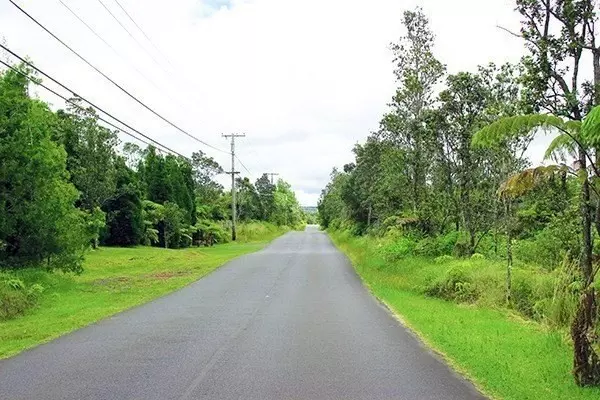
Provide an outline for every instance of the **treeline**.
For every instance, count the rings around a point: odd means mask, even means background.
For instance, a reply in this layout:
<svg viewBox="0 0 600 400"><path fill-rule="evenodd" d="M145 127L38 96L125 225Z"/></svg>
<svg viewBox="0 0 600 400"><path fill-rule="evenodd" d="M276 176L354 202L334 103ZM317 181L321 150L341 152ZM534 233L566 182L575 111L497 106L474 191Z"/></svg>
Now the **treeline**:
<svg viewBox="0 0 600 400"><path fill-rule="evenodd" d="M78 99L73 99L80 107L72 106L54 113L45 102L30 96L27 77L33 72L21 67L21 74L10 70L0 73L0 268L17 268L34 266L80 272L85 249L102 245L127 246L149 245L173 248L213 244L228 241L231 216L231 192L223 188L214 178L223 171L219 164L201 151L194 152L190 159L162 153L152 146L144 149L132 143L121 144L116 133L99 124L97 114ZM265 174L253 184L246 178L237 179L238 219L242 221L258 220L293 227L302 223L304 216L289 184L281 180L273 185Z"/></svg>
<svg viewBox="0 0 600 400"><path fill-rule="evenodd" d="M514 256L522 263L534 264L551 271L571 262L578 263L578 268L567 285L579 298L571 316L571 335L574 346L574 375L579 385L600 384L600 361L598 357L598 300L594 280L598 270L597 247L600 230L600 189L598 185L600 148L600 109L594 107L600 104L600 49L594 28L598 16L594 1L516 0L517 11L522 15L522 30L513 34L522 38L528 52L519 64L479 66L478 70L446 74L445 67L434 55L434 36L421 9L405 12L403 22L408 34L393 46L398 87L390 105L390 111L382 117L379 129L354 148L355 161L333 171L318 205L321 224L327 228L349 230L355 234L388 235L401 245L394 251L432 257L447 256L470 257L478 253L484 257L502 257L506 259L506 302L511 305L511 274ZM556 137L544 156L555 163L549 166L532 168L525 154L535 135L550 133ZM597 72L589 78L584 75L584 70ZM451 290L462 287L451 282Z"/></svg>

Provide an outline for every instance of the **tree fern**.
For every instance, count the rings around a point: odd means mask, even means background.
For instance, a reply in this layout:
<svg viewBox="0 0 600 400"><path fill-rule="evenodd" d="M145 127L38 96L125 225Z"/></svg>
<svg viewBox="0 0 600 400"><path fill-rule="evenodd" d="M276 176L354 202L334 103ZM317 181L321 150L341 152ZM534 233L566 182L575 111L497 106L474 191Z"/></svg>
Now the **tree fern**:
<svg viewBox="0 0 600 400"><path fill-rule="evenodd" d="M512 176L502 183L498 191L499 197L512 198L517 198L522 196L539 185L549 181L552 177L565 174L569 172L569 168L565 165L551 165L527 169L517 174Z"/></svg>
<svg viewBox="0 0 600 400"><path fill-rule="evenodd" d="M578 146L573 137L564 133L560 134L551 142L544 155L544 159L552 159L557 162L560 161L566 162L569 159L573 159L577 158L577 154Z"/></svg>
<svg viewBox="0 0 600 400"><path fill-rule="evenodd" d="M552 132L554 128L564 131L573 132L575 127L569 123L565 123L561 118L551 115L546 115L532 114L530 115L515 116L502 118L478 131L473 137L472 144L478 147L497 147L513 139L517 139L531 134L533 130L540 129L546 132Z"/></svg>
<svg viewBox="0 0 600 400"><path fill-rule="evenodd" d="M588 113L582 125L581 130L581 136L584 141L588 144L593 147L600 147L600 106L596 106Z"/></svg>

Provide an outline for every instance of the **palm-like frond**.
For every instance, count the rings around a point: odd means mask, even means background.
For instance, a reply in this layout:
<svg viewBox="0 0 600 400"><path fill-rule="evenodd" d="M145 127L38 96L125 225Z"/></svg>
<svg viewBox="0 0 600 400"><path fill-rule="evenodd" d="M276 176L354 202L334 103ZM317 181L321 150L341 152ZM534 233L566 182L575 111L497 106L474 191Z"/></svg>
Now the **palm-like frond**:
<svg viewBox="0 0 600 400"><path fill-rule="evenodd" d="M576 141L570 136L565 133L560 134L551 142L544 155L544 159L552 159L557 162L561 161L566 162L569 158L573 159L577 158L577 154L578 146Z"/></svg>
<svg viewBox="0 0 600 400"><path fill-rule="evenodd" d="M512 139L516 139L531 134L534 129L541 129L549 132L552 127L564 130L572 131L574 127L568 126L561 118L551 115L546 115L532 114L530 115L515 116L502 118L478 131L474 136L472 140L472 144L477 147L496 147Z"/></svg>
<svg viewBox="0 0 600 400"><path fill-rule="evenodd" d="M517 174L512 176L502 183L498 191L499 196L510 198L517 198L525 194L539 185L549 181L554 176L568 173L570 169L565 165L551 165L549 166L542 166L525 170Z"/></svg>
<svg viewBox="0 0 600 400"><path fill-rule="evenodd" d="M600 147L600 106L596 106L588 113L585 119L581 128L581 136L583 140L591 146L596 147Z"/></svg>

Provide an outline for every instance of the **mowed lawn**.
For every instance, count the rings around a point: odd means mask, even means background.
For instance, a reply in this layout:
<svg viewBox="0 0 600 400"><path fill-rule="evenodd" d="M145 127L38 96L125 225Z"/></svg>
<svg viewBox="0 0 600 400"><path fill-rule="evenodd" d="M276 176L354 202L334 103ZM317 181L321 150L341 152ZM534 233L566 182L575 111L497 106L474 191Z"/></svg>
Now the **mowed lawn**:
<svg viewBox="0 0 600 400"><path fill-rule="evenodd" d="M581 388L576 385L571 374L572 362L572 349L567 331L552 330L540 324L525 320L505 310L499 310L480 306L464 305L425 296L413 289L414 276L399 273L392 268L386 268L385 263L373 251L367 251L363 243L332 234L335 243L351 260L356 270L373 294L388 306L404 324L413 330L428 346L444 356L453 367L471 380L490 398L510 400L583 400L600 399L600 388ZM412 262L410 258L401 262Z"/></svg>
<svg viewBox="0 0 600 400"><path fill-rule="evenodd" d="M259 250L269 242L264 241L252 243L232 243L219 245L209 248L191 248L175 250L149 247L123 248L101 248L89 253L84 264L85 272L79 276L59 273L51 274L39 271L27 271L20 273L18 277L29 283L38 282L45 288L40 305L21 316L11 320L0 322L0 359L12 356L19 352L129 308L146 302L180 288L206 275L228 261L238 256Z"/></svg>

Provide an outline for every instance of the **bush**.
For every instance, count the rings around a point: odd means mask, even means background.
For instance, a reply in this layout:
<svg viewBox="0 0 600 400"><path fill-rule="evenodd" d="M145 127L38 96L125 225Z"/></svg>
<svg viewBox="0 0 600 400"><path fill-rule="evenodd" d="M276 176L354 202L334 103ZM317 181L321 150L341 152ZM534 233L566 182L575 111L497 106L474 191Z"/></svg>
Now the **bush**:
<svg viewBox="0 0 600 400"><path fill-rule="evenodd" d="M437 239L432 237L428 237L421 240L417 244L414 253L417 255L427 257L435 257L441 255L439 248Z"/></svg>
<svg viewBox="0 0 600 400"><path fill-rule="evenodd" d="M474 302L479 298L479 294L475 284L472 281L472 279L463 267L459 266L455 266L446 271L446 273L434 280L426 287L425 292L427 295L444 299L470 303Z"/></svg>
<svg viewBox="0 0 600 400"><path fill-rule="evenodd" d="M0 282L0 320L7 320L23 314L29 309L37 305L44 290L43 286L39 284L33 284L29 287L20 279L12 277L8 277ZM4 277L0 274L0 279Z"/></svg>
<svg viewBox="0 0 600 400"><path fill-rule="evenodd" d="M579 247L578 242L572 238L565 239L562 234L557 233L561 229L551 226L536 234L535 238L517 240L514 244L513 250L515 258L526 263L538 265L548 270L553 270L561 264L566 254L569 253L576 257ZM579 235L572 235L577 238Z"/></svg>
<svg viewBox="0 0 600 400"><path fill-rule="evenodd" d="M406 237L400 236L400 237L383 245L380 251L386 261L391 262L404 258L412 254L415 250L417 243L410 239Z"/></svg>
<svg viewBox="0 0 600 400"><path fill-rule="evenodd" d="M445 254L445 255L440 256L435 258L434 261L437 264L443 264L448 262L454 260L454 257Z"/></svg>

